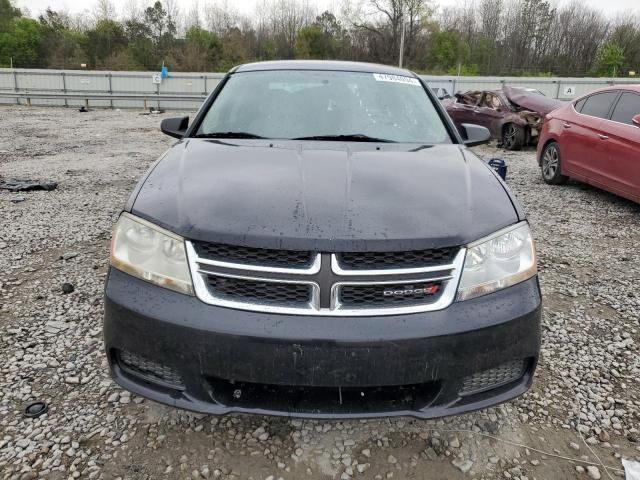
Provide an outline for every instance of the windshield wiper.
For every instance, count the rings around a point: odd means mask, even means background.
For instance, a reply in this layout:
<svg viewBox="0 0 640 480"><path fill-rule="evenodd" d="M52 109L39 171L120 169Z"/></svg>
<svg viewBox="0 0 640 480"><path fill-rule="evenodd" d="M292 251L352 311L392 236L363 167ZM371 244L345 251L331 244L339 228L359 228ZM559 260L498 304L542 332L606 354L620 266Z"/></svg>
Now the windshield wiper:
<svg viewBox="0 0 640 480"><path fill-rule="evenodd" d="M310 136L293 138L292 140L314 140L339 141L369 142L388 143L397 143L393 140L373 137L363 134L344 134L342 135L326 135Z"/></svg>
<svg viewBox="0 0 640 480"><path fill-rule="evenodd" d="M236 132L229 131L225 132L221 132L201 133L194 136L196 138L227 138L250 139L264 139L265 137L251 133L245 132Z"/></svg>

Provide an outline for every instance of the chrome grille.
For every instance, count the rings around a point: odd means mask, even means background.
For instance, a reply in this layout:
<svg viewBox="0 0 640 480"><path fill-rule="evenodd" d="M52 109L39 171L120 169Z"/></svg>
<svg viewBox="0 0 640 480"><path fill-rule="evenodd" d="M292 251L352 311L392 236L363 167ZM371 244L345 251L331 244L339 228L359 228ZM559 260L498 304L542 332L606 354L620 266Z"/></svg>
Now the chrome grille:
<svg viewBox="0 0 640 480"><path fill-rule="evenodd" d="M303 306L311 301L312 290L309 284L297 284L277 283L245 279L246 278L235 278L212 275L207 275L207 282L211 290L217 294L235 300L256 303L262 303L282 305L298 304Z"/></svg>
<svg viewBox="0 0 640 480"><path fill-rule="evenodd" d="M441 248L437 249L418 250L399 252L349 252L336 254L337 260L341 267L355 270L411 268L424 267L451 263L459 249L457 248Z"/></svg>
<svg viewBox="0 0 640 480"><path fill-rule="evenodd" d="M194 249L201 258L215 261L237 263L249 265L253 265L290 268L303 268L311 265L313 254L308 251L297 251L287 250L265 249L231 245L219 243L193 242Z"/></svg>
<svg viewBox="0 0 640 480"><path fill-rule="evenodd" d="M395 258L411 258L410 267L401 268L401 263L387 263L393 268L372 268L376 263L369 263L363 268L350 268L339 259L346 254L312 253L304 267L295 262L288 263L283 260L288 253L278 253L279 263L274 266L272 253L266 253L264 261L259 261L259 252L251 255L250 261L229 261L229 256L214 255L194 243L187 241L186 246L196 294L203 301L212 305L245 310L287 314L337 316L364 316L391 315L440 310L450 305L454 299L466 252L465 248L451 249L454 253L442 256L447 260L436 264L434 254L422 264L417 262L415 252L402 256L403 252L397 253ZM297 257L301 252L292 252L293 257ZM385 259L393 258L390 254L384 254ZM361 254L353 254L352 259Z"/></svg>
<svg viewBox="0 0 640 480"><path fill-rule="evenodd" d="M344 306L352 306L356 308L372 306L387 306L391 305L396 306L419 305L432 303L437 300L441 291L441 282L426 282L424 283L399 284L345 285L340 289L339 298L340 304Z"/></svg>

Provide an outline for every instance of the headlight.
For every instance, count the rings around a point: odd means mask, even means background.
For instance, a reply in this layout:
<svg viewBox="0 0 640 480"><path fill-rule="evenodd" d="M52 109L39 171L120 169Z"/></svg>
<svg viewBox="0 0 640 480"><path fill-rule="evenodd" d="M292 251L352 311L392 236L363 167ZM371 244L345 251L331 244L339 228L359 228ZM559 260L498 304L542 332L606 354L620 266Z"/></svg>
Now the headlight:
<svg viewBox="0 0 640 480"><path fill-rule="evenodd" d="M528 224L526 222L522 222L469 245L458 290L457 300L465 300L487 294L510 286L531 278L537 273L537 263L535 249Z"/></svg>
<svg viewBox="0 0 640 480"><path fill-rule="evenodd" d="M113 233L110 262L113 267L139 278L163 287L182 293L193 295L193 287L185 252L184 239L175 234L127 213L123 213L118 220Z"/></svg>

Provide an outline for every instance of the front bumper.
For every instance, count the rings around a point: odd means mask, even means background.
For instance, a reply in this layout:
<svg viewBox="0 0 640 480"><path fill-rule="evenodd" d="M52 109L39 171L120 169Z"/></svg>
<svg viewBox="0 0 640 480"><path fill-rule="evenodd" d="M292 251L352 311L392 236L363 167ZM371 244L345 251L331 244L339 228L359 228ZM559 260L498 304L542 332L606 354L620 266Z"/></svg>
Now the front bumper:
<svg viewBox="0 0 640 480"><path fill-rule="evenodd" d="M116 382L128 390L168 405L211 414L238 412L317 418L364 417L403 415L431 418L482 408L509 400L525 392L531 384L540 348L541 297L537 277L496 293L454 304L444 310L407 315L372 317L328 317L256 313L206 305L200 300L155 286L112 268L106 282L104 336L111 373ZM478 393L461 394L466 377L514 362L522 362L522 372L512 381ZM128 367L122 360L123 352L142 358L173 373L182 385L159 382Z"/></svg>

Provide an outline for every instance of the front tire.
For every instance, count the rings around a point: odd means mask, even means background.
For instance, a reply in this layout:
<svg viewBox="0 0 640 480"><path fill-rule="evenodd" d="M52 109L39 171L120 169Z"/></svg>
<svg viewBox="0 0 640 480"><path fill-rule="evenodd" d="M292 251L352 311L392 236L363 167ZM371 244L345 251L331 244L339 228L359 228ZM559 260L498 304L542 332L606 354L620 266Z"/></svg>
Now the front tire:
<svg viewBox="0 0 640 480"><path fill-rule="evenodd" d="M542 153L540 162L542 177L545 183L553 185L565 184L569 178L561 173L561 158L559 146L557 142L551 142L546 145Z"/></svg>
<svg viewBox="0 0 640 480"><path fill-rule="evenodd" d="M520 126L513 123L509 123L503 127L502 142L503 147L508 150L520 150L524 146L526 139L526 132L524 128Z"/></svg>

